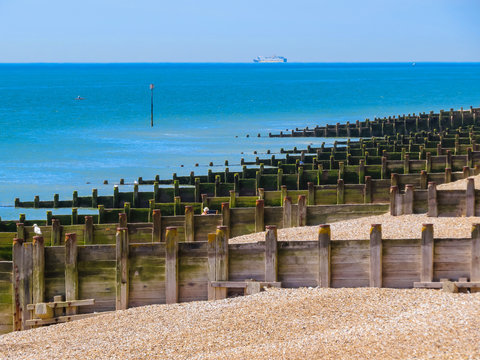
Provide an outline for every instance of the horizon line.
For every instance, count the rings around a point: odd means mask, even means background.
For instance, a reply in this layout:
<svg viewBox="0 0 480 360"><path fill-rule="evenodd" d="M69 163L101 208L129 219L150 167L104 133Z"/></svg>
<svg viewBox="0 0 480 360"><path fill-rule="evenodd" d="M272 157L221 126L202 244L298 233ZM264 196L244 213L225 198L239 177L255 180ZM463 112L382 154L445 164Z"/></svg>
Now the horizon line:
<svg viewBox="0 0 480 360"><path fill-rule="evenodd" d="M79 62L73 61L58 61L18 62L0 62L0 65L14 65L25 64L23 65L34 64L258 64L252 61L247 62L245 61L219 61L221 62L213 61L161 61L157 62L151 61L123 61L119 62L107 61L83 61ZM466 63L471 64L480 64L480 60L476 61L294 61L283 63L277 63L282 65L289 64L413 64L411 63L420 64L462 64ZM278 64L276 63L259 63L259 67L267 64Z"/></svg>

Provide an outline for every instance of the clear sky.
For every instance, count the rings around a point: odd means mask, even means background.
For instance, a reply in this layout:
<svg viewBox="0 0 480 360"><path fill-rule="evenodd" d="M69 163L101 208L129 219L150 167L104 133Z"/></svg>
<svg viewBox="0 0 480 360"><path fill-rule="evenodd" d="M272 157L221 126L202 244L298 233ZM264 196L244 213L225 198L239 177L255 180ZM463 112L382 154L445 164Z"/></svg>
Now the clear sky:
<svg viewBox="0 0 480 360"><path fill-rule="evenodd" d="M480 61L480 0L240 0L82 0L78 1L60 0L0 0L0 62L249 62L258 55L281 55L293 62L455 61Z"/></svg>

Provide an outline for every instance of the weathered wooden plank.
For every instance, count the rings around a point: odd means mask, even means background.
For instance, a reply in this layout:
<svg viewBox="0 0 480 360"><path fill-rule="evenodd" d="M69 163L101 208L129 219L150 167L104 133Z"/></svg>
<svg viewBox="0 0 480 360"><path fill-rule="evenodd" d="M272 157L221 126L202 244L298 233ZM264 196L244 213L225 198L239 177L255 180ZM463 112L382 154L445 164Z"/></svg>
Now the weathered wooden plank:
<svg viewBox="0 0 480 360"><path fill-rule="evenodd" d="M471 260L470 275L471 282L480 281L480 224L472 224L471 239L472 237L471 244Z"/></svg>
<svg viewBox="0 0 480 360"><path fill-rule="evenodd" d="M319 254L318 259L319 263L318 284L319 287L330 287L331 277L331 234L329 225L320 225L319 229L318 238Z"/></svg>
<svg viewBox="0 0 480 360"><path fill-rule="evenodd" d="M78 298L78 271L77 262L78 258L77 239L77 235L74 233L67 233L65 237L65 297L66 301L77 300ZM73 307L66 309L66 315L75 315L77 312L77 307Z"/></svg>
<svg viewBox="0 0 480 360"><path fill-rule="evenodd" d="M434 253L433 224L423 224L422 228L421 249L422 258L421 265L420 282L431 282L433 279Z"/></svg>
<svg viewBox="0 0 480 360"><path fill-rule="evenodd" d="M226 234L226 230L227 230L225 226L218 226L216 233L216 263L215 268L216 272L215 281L225 281L229 279L229 251L228 240ZM221 288L217 288L215 291L215 299L223 299L227 297L227 293L226 289Z"/></svg>
<svg viewBox="0 0 480 360"><path fill-rule="evenodd" d="M166 253L165 276L165 293L166 303L169 304L178 302L178 236L177 227L166 227Z"/></svg>
<svg viewBox="0 0 480 360"><path fill-rule="evenodd" d="M382 230L380 224L372 224L370 231L370 287L382 287Z"/></svg>
<svg viewBox="0 0 480 360"><path fill-rule="evenodd" d="M278 261L277 238L277 230L276 226L266 226L265 243L265 282L276 282L278 275Z"/></svg>
<svg viewBox="0 0 480 360"><path fill-rule="evenodd" d="M118 227L116 235L116 310L124 310L128 308L129 288L129 244L128 229L125 227Z"/></svg>
<svg viewBox="0 0 480 360"><path fill-rule="evenodd" d="M33 292L33 303L39 303L44 301L45 291L45 265L44 244L44 240L42 236L34 236L32 245L33 249Z"/></svg>

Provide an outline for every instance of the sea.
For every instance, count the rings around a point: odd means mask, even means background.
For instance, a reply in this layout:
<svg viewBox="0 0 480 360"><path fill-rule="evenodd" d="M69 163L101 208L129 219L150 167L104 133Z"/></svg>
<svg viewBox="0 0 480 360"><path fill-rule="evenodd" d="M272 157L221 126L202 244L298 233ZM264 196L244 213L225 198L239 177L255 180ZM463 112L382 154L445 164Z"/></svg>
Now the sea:
<svg viewBox="0 0 480 360"><path fill-rule="evenodd" d="M230 172L239 169L240 158L250 159L267 153L278 154L281 148L316 146L325 141L328 145L333 139L311 138L269 138L268 133L375 117L480 106L480 63L281 63L277 64L217 63L136 63L132 64L0 64L0 215L3 220L18 219L19 213L25 213L28 219L46 219L46 209L18 209L13 207L15 197L30 201L38 194L41 200L51 200L56 192L63 199L71 199L74 189L82 196L91 194L92 188L97 188L100 195L113 194L113 186L123 177L127 185L120 187L120 191L129 191L137 178L152 179L158 174L162 180L171 178L172 174L186 175L193 171L197 174L205 174L213 161L213 170L223 169L225 160L229 161ZM153 127L151 127L151 92L149 84L153 84ZM70 213L71 209L55 209L54 214ZM95 213L95 209L79 209L80 214Z"/></svg>

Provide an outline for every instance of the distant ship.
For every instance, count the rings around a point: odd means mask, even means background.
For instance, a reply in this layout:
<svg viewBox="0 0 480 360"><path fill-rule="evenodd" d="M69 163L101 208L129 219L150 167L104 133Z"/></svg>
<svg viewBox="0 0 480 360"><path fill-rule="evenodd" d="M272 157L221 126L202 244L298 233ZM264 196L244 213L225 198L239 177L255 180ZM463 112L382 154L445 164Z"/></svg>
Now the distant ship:
<svg viewBox="0 0 480 360"><path fill-rule="evenodd" d="M287 62L287 58L279 56L263 57L265 56L259 56L252 60L256 63L285 63Z"/></svg>

